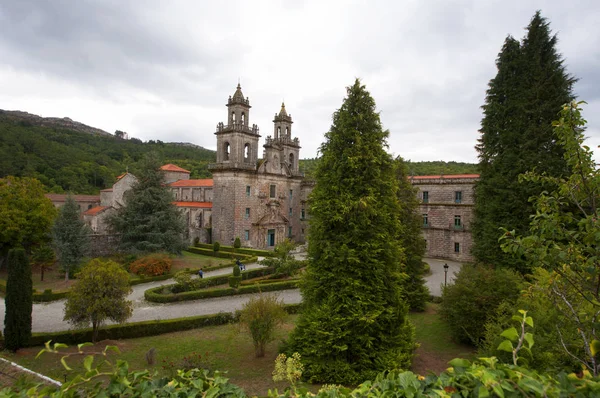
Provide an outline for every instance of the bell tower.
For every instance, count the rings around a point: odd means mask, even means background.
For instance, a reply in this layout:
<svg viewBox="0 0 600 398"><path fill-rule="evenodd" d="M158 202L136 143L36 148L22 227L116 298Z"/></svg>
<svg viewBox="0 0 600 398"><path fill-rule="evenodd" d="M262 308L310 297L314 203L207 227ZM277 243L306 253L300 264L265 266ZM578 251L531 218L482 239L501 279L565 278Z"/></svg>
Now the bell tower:
<svg viewBox="0 0 600 398"><path fill-rule="evenodd" d="M238 84L235 93L229 97L227 104L227 125L222 122L218 123L215 134L217 137L217 162L215 166L229 168L254 169L258 158L258 142L260 137L258 128L256 124L249 126L249 118L250 108L249 99L244 97L239 82Z"/></svg>
<svg viewBox="0 0 600 398"><path fill-rule="evenodd" d="M299 174L299 151L300 147L298 138L292 138L291 132L293 123L291 114L288 115L283 102L280 111L280 112L273 117L274 128L273 139L271 136L267 137L264 147L264 158L268 162L265 166L266 171L273 173L284 173L290 176Z"/></svg>

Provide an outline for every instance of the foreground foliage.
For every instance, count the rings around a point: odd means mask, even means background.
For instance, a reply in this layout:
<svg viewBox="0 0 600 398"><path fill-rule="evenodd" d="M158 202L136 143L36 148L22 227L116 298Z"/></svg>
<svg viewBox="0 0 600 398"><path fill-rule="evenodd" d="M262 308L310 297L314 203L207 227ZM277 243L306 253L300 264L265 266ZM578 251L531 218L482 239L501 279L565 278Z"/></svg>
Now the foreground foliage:
<svg viewBox="0 0 600 398"><path fill-rule="evenodd" d="M240 313L240 323L250 334L254 343L256 357L264 357L266 344L273 341L276 327L281 324L286 315L283 303L275 294L262 294L252 297L245 303Z"/></svg>
<svg viewBox="0 0 600 398"><path fill-rule="evenodd" d="M111 261L103 261L99 259L94 259L84 266L82 270L78 275L78 281L72 288L65 304L65 311L64 320L81 327L88 326L91 322L93 331L92 341L96 342L99 328L107 319L121 323L128 319L132 314L132 302L125 299L132 290L129 281L128 273L122 269L120 265Z"/></svg>
<svg viewBox="0 0 600 398"><path fill-rule="evenodd" d="M389 131L383 130L373 98L357 79L347 90L347 95L340 109L334 113L332 125L320 149L322 156L315 173L316 185L310 196L310 223L307 271L302 285L303 309L285 352L289 355L296 351L301 354L305 368L304 377L311 381L354 384L374 376L381 370L408 367L414 350L414 331L407 318L407 306L402 297L402 290L404 258L400 242L401 226L399 218L400 208L397 195L398 185L394 161L385 149Z"/></svg>

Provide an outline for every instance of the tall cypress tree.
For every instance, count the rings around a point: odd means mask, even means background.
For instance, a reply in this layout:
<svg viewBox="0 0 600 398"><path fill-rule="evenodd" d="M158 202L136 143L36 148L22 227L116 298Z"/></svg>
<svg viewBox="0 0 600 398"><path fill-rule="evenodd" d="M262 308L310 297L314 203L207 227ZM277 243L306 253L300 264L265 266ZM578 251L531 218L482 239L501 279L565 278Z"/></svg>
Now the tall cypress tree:
<svg viewBox="0 0 600 398"><path fill-rule="evenodd" d="M401 224L400 243L404 250L405 258L405 266L404 270L406 277L403 287L403 296L407 302L410 310L419 311L424 311L429 294L429 290L425 284L423 259L426 249L426 243L422 233L422 220L421 216L418 212L419 206L419 202L417 198L417 189L409 182L407 167L405 162L400 156L395 159L396 167L396 173L399 187L397 196L400 204L400 220Z"/></svg>
<svg viewBox="0 0 600 398"><path fill-rule="evenodd" d="M404 258L400 242L401 224L399 219L400 207L397 195L398 185L393 158L385 151L389 131L383 130L373 99L357 79L353 86L347 88L347 95L340 109L334 113L332 125L320 149L322 156L315 172L316 185L310 196L310 225L308 253L309 263L302 286L304 308L290 339L290 350L301 353L305 370L304 375L312 381L351 384L373 377L378 371L395 368L408 368L414 347L413 329L407 319L407 306L402 297L401 285Z"/></svg>
<svg viewBox="0 0 600 398"><path fill-rule="evenodd" d="M65 281L69 281L69 276L75 272L81 263L89 246L89 235L91 232L85 223L80 217L78 206L72 196L68 195L64 204L60 209L59 214L52 228L53 242L57 250L59 263L62 269L65 273Z"/></svg>
<svg viewBox="0 0 600 398"><path fill-rule="evenodd" d="M160 169L161 163L157 153L151 151L142 160L137 176L138 180L124 196L125 206L119 208L115 214L107 220L113 231L121 235L121 249L130 252L154 252L165 251L178 254L184 246L183 234L185 230L185 225L182 215L173 203L173 196L169 188L164 185L164 176Z"/></svg>
<svg viewBox="0 0 600 398"><path fill-rule="evenodd" d="M563 175L567 170L561 149L553 135L551 123L561 105L573 99L572 86L576 80L566 72L562 58L556 51L557 36L551 34L548 21L537 11L527 29L527 33L521 43L509 36L506 40L496 62L498 73L490 82L483 110L484 115L481 126L481 136L476 147L479 157L480 178L475 187L475 218L473 226L473 254L479 262L510 268L523 272L528 271L523 259L516 259L502 252L498 243L500 226L523 234L528 228L530 215L533 211L529 198L540 193L545 188L536 183L519 183L519 174L532 170L556 176Z"/></svg>
<svg viewBox="0 0 600 398"><path fill-rule="evenodd" d="M28 342L31 336L32 326L32 296L33 290L31 268L23 247L9 250L8 257L8 271L6 287L5 310L5 320L4 325L5 337L4 344L6 349L13 351L25 346Z"/></svg>

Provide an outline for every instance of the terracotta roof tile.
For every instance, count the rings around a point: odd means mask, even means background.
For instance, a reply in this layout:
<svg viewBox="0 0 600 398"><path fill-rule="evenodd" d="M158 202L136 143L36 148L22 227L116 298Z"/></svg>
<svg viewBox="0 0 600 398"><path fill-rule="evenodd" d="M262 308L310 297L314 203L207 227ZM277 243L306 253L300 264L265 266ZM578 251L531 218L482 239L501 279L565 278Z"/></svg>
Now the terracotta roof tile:
<svg viewBox="0 0 600 398"><path fill-rule="evenodd" d="M113 188L109 188L101 190L101 192L112 192L113 190Z"/></svg>
<svg viewBox="0 0 600 398"><path fill-rule="evenodd" d="M178 207L199 208L212 208L212 203L210 202L193 202L177 201L172 203Z"/></svg>
<svg viewBox="0 0 600 398"><path fill-rule="evenodd" d="M94 216L100 213L109 208L109 206L96 206L84 212L83 211L83 215L87 215Z"/></svg>
<svg viewBox="0 0 600 398"><path fill-rule="evenodd" d="M172 172L180 172L185 173L189 173L191 172L173 164L167 164L160 167L160 170Z"/></svg>
<svg viewBox="0 0 600 398"><path fill-rule="evenodd" d="M188 180L178 180L168 185L171 187L212 187L213 185L213 179L190 179Z"/></svg>
<svg viewBox="0 0 600 398"><path fill-rule="evenodd" d="M446 179L461 179L478 178L481 176L478 174L459 174L455 175L433 175L419 176L415 176L409 177L416 180L437 179L443 178Z"/></svg>

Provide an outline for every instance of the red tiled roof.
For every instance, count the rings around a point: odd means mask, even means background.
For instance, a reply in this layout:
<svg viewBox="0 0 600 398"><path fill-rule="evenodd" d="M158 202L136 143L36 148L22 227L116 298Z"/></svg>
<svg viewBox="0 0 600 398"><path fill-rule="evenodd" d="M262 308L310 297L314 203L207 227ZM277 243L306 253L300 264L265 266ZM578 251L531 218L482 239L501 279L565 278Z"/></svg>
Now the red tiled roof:
<svg viewBox="0 0 600 398"><path fill-rule="evenodd" d="M169 186L174 187L212 187L213 185L213 179L191 179L187 180L179 180L169 184Z"/></svg>
<svg viewBox="0 0 600 398"><path fill-rule="evenodd" d="M100 201L100 196L98 195L71 195L76 202L87 202ZM69 195L63 194L45 194L45 196L49 199L54 202L62 202L66 201L66 197Z"/></svg>
<svg viewBox="0 0 600 398"><path fill-rule="evenodd" d="M83 211L83 215L88 215L92 216L96 215L109 208L108 206L96 206L84 212Z"/></svg>
<svg viewBox="0 0 600 398"><path fill-rule="evenodd" d="M193 202L177 201L172 203L178 207L201 208L212 208L212 203L210 202Z"/></svg>
<svg viewBox="0 0 600 398"><path fill-rule="evenodd" d="M128 172L124 173L116 177L116 181L118 181L126 175L129 173L126 173Z"/></svg>
<svg viewBox="0 0 600 398"><path fill-rule="evenodd" d="M113 188L107 188L109 189L104 189L100 191L102 192L112 192L113 190Z"/></svg>
<svg viewBox="0 0 600 398"><path fill-rule="evenodd" d="M191 172L173 164L167 164L160 167L160 170L172 172L180 172L185 173L189 173Z"/></svg>
<svg viewBox="0 0 600 398"><path fill-rule="evenodd" d="M410 178L418 180L435 179L443 178L452 179L463 179L474 178L478 178L481 176L478 174L459 174L455 175L437 175L417 176L413 176Z"/></svg>

